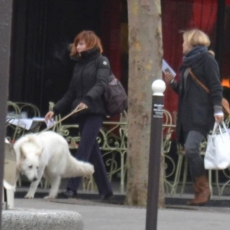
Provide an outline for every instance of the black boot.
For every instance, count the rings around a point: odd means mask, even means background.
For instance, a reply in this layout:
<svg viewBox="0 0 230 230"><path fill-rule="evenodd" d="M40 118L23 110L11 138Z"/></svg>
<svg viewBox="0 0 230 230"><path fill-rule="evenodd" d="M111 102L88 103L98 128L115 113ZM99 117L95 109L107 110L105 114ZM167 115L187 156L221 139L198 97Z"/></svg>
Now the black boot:
<svg viewBox="0 0 230 230"><path fill-rule="evenodd" d="M106 201L110 200L113 196L113 192L111 192L107 194L101 194L100 197L101 202L102 201Z"/></svg>
<svg viewBox="0 0 230 230"><path fill-rule="evenodd" d="M75 191L71 190L69 190L67 189L66 191L62 193L62 197L63 196L66 198L76 198L77 197L77 193Z"/></svg>

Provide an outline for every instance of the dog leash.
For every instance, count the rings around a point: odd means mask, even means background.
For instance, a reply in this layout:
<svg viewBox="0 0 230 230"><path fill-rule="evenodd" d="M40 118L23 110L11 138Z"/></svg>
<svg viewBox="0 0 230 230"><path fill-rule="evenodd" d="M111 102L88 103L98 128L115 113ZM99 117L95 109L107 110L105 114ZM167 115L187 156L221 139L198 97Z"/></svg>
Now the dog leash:
<svg viewBox="0 0 230 230"><path fill-rule="evenodd" d="M44 132L44 131L48 131L50 129L54 127L58 124L65 120L74 114L75 114L85 109L86 108L81 108L83 109L75 109L70 113L64 117L54 124L49 127L48 127L45 129L39 132L38 134Z"/></svg>

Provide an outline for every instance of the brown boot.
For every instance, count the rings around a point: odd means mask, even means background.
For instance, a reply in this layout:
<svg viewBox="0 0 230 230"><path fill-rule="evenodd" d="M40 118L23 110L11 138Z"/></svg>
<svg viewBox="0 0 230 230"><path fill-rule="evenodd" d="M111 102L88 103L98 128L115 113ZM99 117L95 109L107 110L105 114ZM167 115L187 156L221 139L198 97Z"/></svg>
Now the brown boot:
<svg viewBox="0 0 230 230"><path fill-rule="evenodd" d="M196 180L193 184L194 194L194 199L190 201L187 202L187 205L196 205L197 197L198 199L199 189L197 185L197 184Z"/></svg>
<svg viewBox="0 0 230 230"><path fill-rule="evenodd" d="M190 205L200 205L200 206L205 204L209 201L211 192L210 191L208 180L206 176L204 174L203 176L196 178L196 183L195 181L197 194L195 192L195 199L190 202Z"/></svg>

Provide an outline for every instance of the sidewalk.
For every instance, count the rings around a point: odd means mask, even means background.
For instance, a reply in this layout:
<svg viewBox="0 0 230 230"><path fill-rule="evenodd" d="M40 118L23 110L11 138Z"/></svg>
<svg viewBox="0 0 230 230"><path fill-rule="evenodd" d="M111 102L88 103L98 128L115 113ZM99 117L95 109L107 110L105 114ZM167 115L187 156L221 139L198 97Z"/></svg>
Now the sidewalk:
<svg viewBox="0 0 230 230"><path fill-rule="evenodd" d="M31 213L35 209L67 210L71 211L75 211L82 215L84 224L84 230L145 230L146 209L144 208L130 207L122 205L114 205L101 203L90 200L72 199L56 199L50 202L40 199L34 199L30 200L24 199L15 199L15 209L31 209ZM198 230L203 229L205 230L228 229L230 225L230 208L199 207L178 206L172 207L164 209L160 209L158 212L158 230Z"/></svg>

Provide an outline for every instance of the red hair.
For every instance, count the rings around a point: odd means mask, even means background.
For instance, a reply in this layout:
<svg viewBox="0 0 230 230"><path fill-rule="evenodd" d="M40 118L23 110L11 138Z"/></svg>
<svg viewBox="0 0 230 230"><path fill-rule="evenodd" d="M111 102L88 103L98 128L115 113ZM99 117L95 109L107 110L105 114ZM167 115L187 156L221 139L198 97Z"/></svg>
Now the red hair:
<svg viewBox="0 0 230 230"><path fill-rule="evenodd" d="M103 51L103 50L100 38L92 31L82 31L75 37L73 43L71 45L71 49L70 56L74 56L78 55L76 48L77 44L78 46L79 41L84 40L86 44L87 49L98 48L100 53L104 52Z"/></svg>

